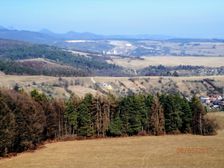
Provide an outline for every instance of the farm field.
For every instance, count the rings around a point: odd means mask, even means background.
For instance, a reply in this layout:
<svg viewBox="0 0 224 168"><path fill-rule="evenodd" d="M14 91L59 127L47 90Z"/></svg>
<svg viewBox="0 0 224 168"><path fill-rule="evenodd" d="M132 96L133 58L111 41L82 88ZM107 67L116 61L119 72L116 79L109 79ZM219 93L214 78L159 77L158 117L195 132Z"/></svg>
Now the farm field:
<svg viewBox="0 0 224 168"><path fill-rule="evenodd" d="M147 57L140 57L143 59L131 58L127 58L115 57L108 61L109 63L113 63L121 66L130 68L135 69L139 69L144 68L151 65L154 66L158 65L171 66L185 65L198 66L206 66L210 67L211 66L215 67L224 66L224 57L199 57L201 56L194 57L186 56L182 57L178 56L151 56Z"/></svg>
<svg viewBox="0 0 224 168"><path fill-rule="evenodd" d="M156 168L177 168L181 167L185 168L222 168L224 164L224 131L222 130L215 136L178 135L154 136L120 138L76 141L71 141L46 144L45 147L34 152L28 152L20 154L16 157L0 160L0 167L9 168L41 168L39 167L48 168L123 168L147 168L151 167ZM224 122L224 113L212 113L208 115L211 117L219 118L219 122Z"/></svg>

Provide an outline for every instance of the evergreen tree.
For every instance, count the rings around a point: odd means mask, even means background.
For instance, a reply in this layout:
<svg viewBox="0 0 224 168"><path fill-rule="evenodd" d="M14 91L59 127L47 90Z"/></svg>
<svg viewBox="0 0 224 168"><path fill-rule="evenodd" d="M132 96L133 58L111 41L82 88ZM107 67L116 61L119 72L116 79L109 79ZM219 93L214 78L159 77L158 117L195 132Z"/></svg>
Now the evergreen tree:
<svg viewBox="0 0 224 168"><path fill-rule="evenodd" d="M186 99L184 99L181 101L181 105L182 117L181 115L182 120L183 124L182 122L181 132L184 133L191 133L191 129L192 125L191 127L192 121L192 113L189 103Z"/></svg>
<svg viewBox="0 0 224 168"><path fill-rule="evenodd" d="M44 93L40 93L35 89L30 92L32 93L30 93L32 98L36 101L42 104L46 103L47 99L47 97Z"/></svg>
<svg viewBox="0 0 224 168"><path fill-rule="evenodd" d="M15 132L15 125L16 125L15 121L15 117L13 113L9 108L7 104L4 102L4 98L1 94L1 91L0 93L0 156L3 156L8 154L9 151L10 153L12 149L11 149L13 142L14 144Z"/></svg>
<svg viewBox="0 0 224 168"><path fill-rule="evenodd" d="M172 95L158 95L154 97L150 95L145 96L141 95L136 95L128 96L117 99L111 95L107 97L97 95L95 97L88 93L83 99L72 96L65 104L64 100L49 99L43 94L34 89L31 93L31 96L22 92L17 92L14 90L0 90L0 156L6 155L11 152L21 152L30 149L35 149L43 140L60 138L66 135L76 135L85 137L104 136L111 136L134 135L146 132L153 135L160 135L165 133L165 129L169 133L175 133L180 131L183 133L191 133L205 135L213 135L216 133L217 125L214 121L205 117L206 111L199 99L195 97L189 102L178 94Z"/></svg>
<svg viewBox="0 0 224 168"><path fill-rule="evenodd" d="M78 116L78 107L80 102L79 98L73 96L66 102L65 117L65 129L66 133L65 133L67 136L68 132L72 135L77 134L78 122L77 120Z"/></svg>
<svg viewBox="0 0 224 168"><path fill-rule="evenodd" d="M108 135L113 136L121 136L122 134L121 130L123 129L121 129L122 125L122 122L118 114L110 123L108 133Z"/></svg>
<svg viewBox="0 0 224 168"><path fill-rule="evenodd" d="M91 110L90 108L91 112L91 117L93 125L93 128L96 135L99 136L102 134L102 129L101 131L102 125L102 106L101 97L98 95L97 95L92 99Z"/></svg>
<svg viewBox="0 0 224 168"><path fill-rule="evenodd" d="M141 127L141 131L146 131L148 126L148 120L149 122L148 117L149 115L148 114L149 112L147 106L148 104L146 103L149 103L147 99L148 96L148 99L150 95L147 96L147 97L143 95L137 95L136 98L137 98L136 102L137 106L136 107L140 114Z"/></svg>
<svg viewBox="0 0 224 168"><path fill-rule="evenodd" d="M53 103L54 109L56 113L57 117L57 121L58 133L58 137L60 138L66 133L64 133L65 131L64 126L65 118L64 120L65 109L66 111L65 107L66 108L64 100L60 99L59 100L55 100Z"/></svg>
<svg viewBox="0 0 224 168"><path fill-rule="evenodd" d="M157 96L155 98L154 96L151 107L151 112L149 118L150 122L149 120L149 125L150 131L152 135L163 135L165 132L165 125L164 112L162 107Z"/></svg>
<svg viewBox="0 0 224 168"><path fill-rule="evenodd" d="M105 136L107 131L108 131L110 122L110 111L111 113L110 109L111 111L110 106L111 108L109 100L105 97L102 97L101 101L102 100L101 104L102 102L101 107L102 105L102 126L101 128L102 132L102 136Z"/></svg>
<svg viewBox="0 0 224 168"><path fill-rule="evenodd" d="M191 101L192 118L192 130L193 134L197 134L202 135L203 133L203 128L204 116L206 113L205 109L198 98L195 96L194 96Z"/></svg>
<svg viewBox="0 0 224 168"><path fill-rule="evenodd" d="M182 114L181 109L180 102L181 104L181 99L179 95L162 95L160 98L160 100L162 104L164 109L165 119L165 129L167 133L178 133L181 131L179 130L182 126L182 122L181 115Z"/></svg>
<svg viewBox="0 0 224 168"><path fill-rule="evenodd" d="M91 106L91 105L93 97L91 94L87 94L84 99L80 104L78 108L78 135L80 136L84 136L89 137L93 135L93 128L91 116L91 110L90 112Z"/></svg>
<svg viewBox="0 0 224 168"><path fill-rule="evenodd" d="M46 124L45 130L44 132L46 139L53 139L57 138L59 134L58 131L58 114L56 112L54 104L54 101L47 101L44 107L45 107Z"/></svg>
<svg viewBox="0 0 224 168"><path fill-rule="evenodd" d="M141 120L141 114L140 110L141 110L140 104L138 98L135 96L130 96L123 98L120 105L121 105L120 108L121 111L120 111L122 123L122 128L124 133L126 133L130 135L134 135L138 133L142 129Z"/></svg>
<svg viewBox="0 0 224 168"><path fill-rule="evenodd" d="M128 131L129 135L133 135L137 134L145 128L146 120L147 119L146 116L147 113L146 112L144 101L144 97L143 97L139 95L134 95L136 96L130 96L129 99L129 105L130 103L129 110L129 124L130 126Z"/></svg>
<svg viewBox="0 0 224 168"><path fill-rule="evenodd" d="M150 118L149 118L151 115L151 108L153 100L153 96L151 95L147 95L145 99L146 113L147 111L146 124L147 124L145 130L147 133L150 133L150 128L151 130L150 125Z"/></svg>
<svg viewBox="0 0 224 168"><path fill-rule="evenodd" d="M120 108L118 109L120 116L120 120L121 118L122 124L121 131L123 135L127 135L128 134L129 126L129 107L130 105L127 97L123 97L125 98L121 98L121 99L118 106Z"/></svg>

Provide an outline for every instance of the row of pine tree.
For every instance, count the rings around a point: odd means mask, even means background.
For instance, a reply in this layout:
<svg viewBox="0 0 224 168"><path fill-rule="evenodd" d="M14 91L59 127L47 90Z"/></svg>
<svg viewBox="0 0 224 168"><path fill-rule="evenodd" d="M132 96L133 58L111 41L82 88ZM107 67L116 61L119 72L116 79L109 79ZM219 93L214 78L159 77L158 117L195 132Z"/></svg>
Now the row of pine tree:
<svg viewBox="0 0 224 168"><path fill-rule="evenodd" d="M205 117L206 111L198 98L194 96L190 102L178 94L146 95L137 94L124 97L117 98L111 95L107 96L103 96L87 94L83 99L72 95L69 100L60 100L49 98L43 94L33 89L30 95L23 92L18 92L14 90L6 90L2 89L0 92L0 155L4 156L10 153L16 153L31 149L35 149L41 142L51 139L57 139L65 137L106 137L142 135L162 135L167 134L190 133L204 135L215 133L214 124Z"/></svg>

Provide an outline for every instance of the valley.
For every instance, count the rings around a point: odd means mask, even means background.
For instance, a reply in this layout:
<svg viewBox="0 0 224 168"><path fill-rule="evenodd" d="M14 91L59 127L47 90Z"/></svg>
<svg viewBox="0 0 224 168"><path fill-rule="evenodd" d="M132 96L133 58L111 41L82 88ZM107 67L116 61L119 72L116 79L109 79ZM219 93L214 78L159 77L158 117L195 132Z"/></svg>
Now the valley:
<svg viewBox="0 0 224 168"><path fill-rule="evenodd" d="M224 0L206 1L199 1L189 0L185 1L145 0L140 1L116 0L74 0L62 1L48 0L28 1L24 0L18 1L0 1L0 168L224 168L224 18Z"/></svg>
<svg viewBox="0 0 224 168"><path fill-rule="evenodd" d="M216 56L224 56L224 44L222 40L208 39L205 40L201 39L153 39L143 39L145 40L137 39L111 39L109 38L104 40L84 40L80 41L78 40L62 41L55 44L59 47L62 46L70 49L101 53L107 55L111 55L135 57L139 57L146 56L144 57L157 56L207 56L211 57Z"/></svg>

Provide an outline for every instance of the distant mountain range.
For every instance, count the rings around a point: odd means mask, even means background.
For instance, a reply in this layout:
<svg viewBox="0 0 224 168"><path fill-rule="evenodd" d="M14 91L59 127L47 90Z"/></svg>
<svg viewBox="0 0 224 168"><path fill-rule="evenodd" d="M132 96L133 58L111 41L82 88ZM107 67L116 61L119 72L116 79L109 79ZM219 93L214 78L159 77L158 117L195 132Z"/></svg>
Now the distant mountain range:
<svg viewBox="0 0 224 168"><path fill-rule="evenodd" d="M132 35L100 35L92 33L86 32L81 33L72 31L65 33L55 33L47 29L43 29L37 32L33 31L23 30L10 29L0 26L0 39L14 40L32 43L35 44L44 44L48 45L53 46L67 50L78 51L91 53L95 53L103 55L114 55L135 57L150 56L224 56L224 44L224 40L218 39L190 39L176 38L171 36L159 35L150 35L146 34ZM220 43L223 43L221 46Z"/></svg>
<svg viewBox="0 0 224 168"><path fill-rule="evenodd" d="M67 40L111 40L115 39L120 40L132 40L130 39L138 40L136 39L141 40L147 39L154 40L165 40L171 39L175 38L171 36L159 35L150 35L146 34L132 35L100 35L88 32L84 32L82 33L78 32L70 31L64 34L58 34L51 31L47 29L43 29L39 32L50 36L52 36L56 38Z"/></svg>
<svg viewBox="0 0 224 168"><path fill-rule="evenodd" d="M2 26L0 26L0 38L3 39L7 39L25 41L36 43L48 44L52 44L60 42L67 40L175 40L183 40L185 39L176 38L171 36L161 35L150 35L146 34L132 35L100 35L92 33L86 32L81 33L72 31L63 34L55 33L47 29L42 29L41 31L37 32L25 30L8 29ZM201 40L205 41L205 40L206 39L196 39L196 41L201 41ZM214 39L208 39L207 41L214 41ZM186 39L184 40L188 40L190 39ZM216 38L215 41L217 41Z"/></svg>
<svg viewBox="0 0 224 168"><path fill-rule="evenodd" d="M23 30L15 30L7 29L3 27L0 27L0 38L3 39L17 40L30 42L37 43L50 43L57 39L49 35L38 32L29 31Z"/></svg>

